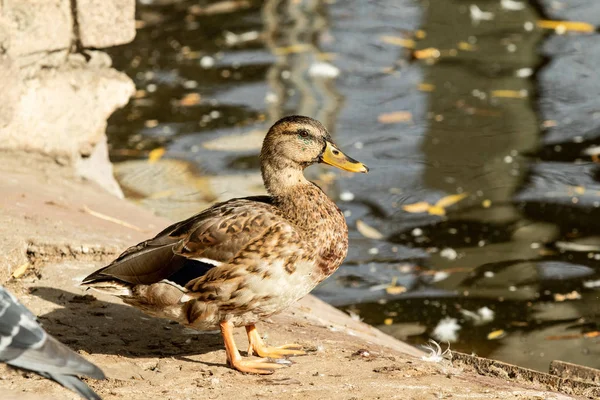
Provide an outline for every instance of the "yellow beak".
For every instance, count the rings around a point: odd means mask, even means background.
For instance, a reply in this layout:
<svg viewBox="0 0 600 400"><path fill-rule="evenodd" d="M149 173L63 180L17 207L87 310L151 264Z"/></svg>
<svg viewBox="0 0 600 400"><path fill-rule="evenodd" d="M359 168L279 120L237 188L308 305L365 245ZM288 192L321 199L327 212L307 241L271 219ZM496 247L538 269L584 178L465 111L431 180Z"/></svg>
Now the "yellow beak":
<svg viewBox="0 0 600 400"><path fill-rule="evenodd" d="M363 164L358 161L351 158L335 147L335 145L330 142L327 142L325 149L321 157L321 162L322 162L349 172L358 172L367 173L369 170L367 166Z"/></svg>

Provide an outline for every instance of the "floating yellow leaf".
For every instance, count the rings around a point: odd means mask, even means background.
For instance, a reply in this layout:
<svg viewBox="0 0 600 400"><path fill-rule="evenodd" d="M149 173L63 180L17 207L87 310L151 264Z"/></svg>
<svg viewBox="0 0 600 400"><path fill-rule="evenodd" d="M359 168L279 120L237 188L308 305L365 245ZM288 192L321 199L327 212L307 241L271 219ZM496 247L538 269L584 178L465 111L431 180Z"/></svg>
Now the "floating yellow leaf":
<svg viewBox="0 0 600 400"><path fill-rule="evenodd" d="M595 27L589 23L572 21L560 21L544 20L540 20L536 22L538 27L544 29L552 29L556 30L560 32L570 31L579 32L591 33L595 32Z"/></svg>
<svg viewBox="0 0 600 400"><path fill-rule="evenodd" d="M157 148L150 151L148 158L148 162L150 163L154 163L161 159L165 153L166 152L165 148L160 147L162 148Z"/></svg>
<svg viewBox="0 0 600 400"><path fill-rule="evenodd" d="M382 36L381 38L384 43L390 44L407 48L411 49L415 47L415 43L414 40L400 37L392 36Z"/></svg>
<svg viewBox="0 0 600 400"><path fill-rule="evenodd" d="M402 208L403 210L408 212L411 213L419 213L426 212L431 206L429 203L425 202L416 202L418 203L403 205Z"/></svg>
<svg viewBox="0 0 600 400"><path fill-rule="evenodd" d="M187 93L182 99L178 101L178 105L186 107L197 105L201 102L201 98L200 94L196 93Z"/></svg>
<svg viewBox="0 0 600 400"><path fill-rule="evenodd" d="M157 126L158 124L158 120L153 119L151 120L146 120L144 124L146 128L153 128Z"/></svg>
<svg viewBox="0 0 600 400"><path fill-rule="evenodd" d="M418 90L425 92L431 92L435 90L435 85L427 83L420 83L418 86Z"/></svg>
<svg viewBox="0 0 600 400"><path fill-rule="evenodd" d="M572 291L572 292L565 294L554 293L554 300L558 302L563 302L567 300L577 300L581 299L581 294L576 291Z"/></svg>
<svg viewBox="0 0 600 400"><path fill-rule="evenodd" d="M418 59L439 58L441 54L440 50L435 48L425 48L427 49L419 50L415 50L413 53L414 57Z"/></svg>
<svg viewBox="0 0 600 400"><path fill-rule="evenodd" d="M391 282L389 286L385 288L385 289L388 294L395 295L403 293L407 291L406 287L399 285L395 284L397 283L397 277L393 277Z"/></svg>
<svg viewBox="0 0 600 400"><path fill-rule="evenodd" d="M419 30L415 31L415 37L419 39L424 39L426 36L426 32L422 30Z"/></svg>
<svg viewBox="0 0 600 400"><path fill-rule="evenodd" d="M431 215L435 215L442 216L446 215L446 208L452 205L457 203L467 197L469 193L462 193L458 194L446 196L439 200L438 200L434 206L427 202L420 202L412 204L404 205L402 207L403 210L412 213L418 213L427 212Z"/></svg>
<svg viewBox="0 0 600 400"><path fill-rule="evenodd" d="M447 208L447 207L457 203L459 202L468 196L468 193L460 193L462 194L458 194L446 196L436 202L435 207Z"/></svg>
<svg viewBox="0 0 600 400"><path fill-rule="evenodd" d="M386 288L386 292L391 295L395 295L404 293L407 291L406 287L402 286L390 286Z"/></svg>
<svg viewBox="0 0 600 400"><path fill-rule="evenodd" d="M458 47L460 50L467 51L474 51L478 48L477 47L467 42L462 41L458 43Z"/></svg>
<svg viewBox="0 0 600 400"><path fill-rule="evenodd" d="M488 340L495 340L500 339L506 336L506 332L502 329L494 331L493 331L488 334L487 337Z"/></svg>
<svg viewBox="0 0 600 400"><path fill-rule="evenodd" d="M484 200L483 199L482 206L484 208L490 208L492 204L492 201L488 199Z"/></svg>
<svg viewBox="0 0 600 400"><path fill-rule="evenodd" d="M495 90L491 91L491 97L504 98L516 98L518 99L527 97L527 91L523 90Z"/></svg>
<svg viewBox="0 0 600 400"><path fill-rule="evenodd" d="M16 268L12 275L13 278L17 279L24 275L30 265L29 263L25 263Z"/></svg>
<svg viewBox="0 0 600 400"><path fill-rule="evenodd" d="M586 338L592 338L599 337L600 335L600 331L591 331L593 332L588 332L583 335Z"/></svg>
<svg viewBox="0 0 600 400"><path fill-rule="evenodd" d="M396 112L386 113L379 115L378 120L381 123L388 124L392 123L405 122L412 122L412 114L408 111L398 111Z"/></svg>
<svg viewBox="0 0 600 400"><path fill-rule="evenodd" d="M388 325L388 326L393 324L393 319L391 318L387 318L384 320L384 324L387 325Z"/></svg>
<svg viewBox="0 0 600 400"><path fill-rule="evenodd" d="M586 189L584 188L586 187L579 186L575 186L574 189L575 193L582 195L585 194Z"/></svg>
<svg viewBox="0 0 600 400"><path fill-rule="evenodd" d="M446 212L444 208L437 206L430 206L427 211L431 215L443 216L446 215Z"/></svg>
<svg viewBox="0 0 600 400"><path fill-rule="evenodd" d="M356 223L356 227L359 232L364 236L368 238L373 239L379 240L384 238L384 235L376 229L370 226L361 220L357 220Z"/></svg>

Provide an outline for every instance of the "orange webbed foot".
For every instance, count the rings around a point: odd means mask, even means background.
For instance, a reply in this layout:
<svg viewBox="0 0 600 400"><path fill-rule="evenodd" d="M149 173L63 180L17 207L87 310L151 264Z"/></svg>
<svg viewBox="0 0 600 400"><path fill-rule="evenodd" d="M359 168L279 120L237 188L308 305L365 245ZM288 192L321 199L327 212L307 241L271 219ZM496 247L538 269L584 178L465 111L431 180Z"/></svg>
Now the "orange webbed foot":
<svg viewBox="0 0 600 400"><path fill-rule="evenodd" d="M298 344L288 344L276 347L272 347L266 346L256 329L255 325L248 325L246 328L249 342L248 355L257 354L257 356L277 359L289 356L297 356L307 354L302 349L301 351L302 346Z"/></svg>
<svg viewBox="0 0 600 400"><path fill-rule="evenodd" d="M274 373L275 369L286 367L286 365L271 362L267 359L244 359L240 357L232 360L228 360L228 364L233 368L241 372L247 373L258 374L266 375Z"/></svg>
<svg viewBox="0 0 600 400"><path fill-rule="evenodd" d="M277 369L289 366L285 364L272 362L270 359L244 359L240 355L234 340L232 331L233 327L230 322L221 322L220 326L224 341L227 358L227 362L229 366L241 372L256 374L272 374Z"/></svg>

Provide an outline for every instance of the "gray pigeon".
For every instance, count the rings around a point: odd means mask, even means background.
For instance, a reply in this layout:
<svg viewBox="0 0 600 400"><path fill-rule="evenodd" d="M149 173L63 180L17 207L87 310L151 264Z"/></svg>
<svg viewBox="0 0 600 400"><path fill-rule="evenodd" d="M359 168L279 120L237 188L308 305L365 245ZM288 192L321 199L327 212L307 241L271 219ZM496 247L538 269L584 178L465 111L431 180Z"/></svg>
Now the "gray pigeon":
<svg viewBox="0 0 600 400"><path fill-rule="evenodd" d="M4 287L0 286L0 362L4 362L11 366L35 372L58 383L79 394L86 399L101 399L96 393L76 376L82 375L98 379L105 379L104 373L97 367L45 332L38 323L36 317L11 294Z"/></svg>

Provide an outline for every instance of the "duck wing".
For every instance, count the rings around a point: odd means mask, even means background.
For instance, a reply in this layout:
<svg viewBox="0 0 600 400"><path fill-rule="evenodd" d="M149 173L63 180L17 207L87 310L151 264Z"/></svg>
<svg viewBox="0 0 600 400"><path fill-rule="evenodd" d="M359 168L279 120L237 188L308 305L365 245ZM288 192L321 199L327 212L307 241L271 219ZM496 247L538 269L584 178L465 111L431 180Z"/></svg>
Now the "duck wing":
<svg viewBox="0 0 600 400"><path fill-rule="evenodd" d="M269 196L254 196L245 198L234 199L217 204L198 214L168 227L151 239L129 248L108 266L93 273L83 280L83 284L92 284L104 281L118 280L130 284L152 284L165 279L184 287L188 282L204 274L211 269L230 260L249 243L262 235L267 229L275 224L285 222Z"/></svg>

